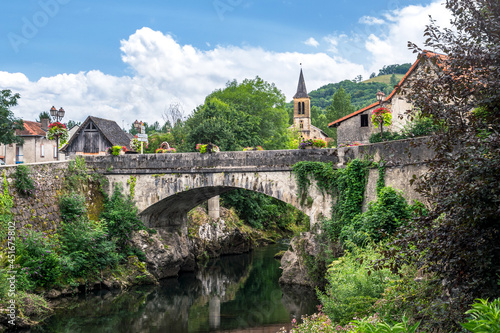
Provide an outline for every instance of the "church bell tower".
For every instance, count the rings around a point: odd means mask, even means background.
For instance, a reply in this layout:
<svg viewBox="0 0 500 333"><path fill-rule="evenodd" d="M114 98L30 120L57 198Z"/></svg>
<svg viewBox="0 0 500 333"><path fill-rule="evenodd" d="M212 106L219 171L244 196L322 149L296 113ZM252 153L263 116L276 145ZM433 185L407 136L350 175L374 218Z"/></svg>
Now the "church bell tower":
<svg viewBox="0 0 500 333"><path fill-rule="evenodd" d="M297 91L293 98L294 102L294 115L293 120L294 128L298 130L300 135L303 140L311 139L311 125L310 102L310 98L307 92L303 73L301 68L299 79Z"/></svg>

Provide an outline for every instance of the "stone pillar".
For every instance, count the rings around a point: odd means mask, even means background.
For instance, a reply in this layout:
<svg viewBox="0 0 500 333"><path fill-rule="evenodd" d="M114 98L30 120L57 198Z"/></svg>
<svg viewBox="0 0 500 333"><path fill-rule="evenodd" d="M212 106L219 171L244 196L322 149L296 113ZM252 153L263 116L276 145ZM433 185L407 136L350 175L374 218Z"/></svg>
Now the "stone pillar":
<svg viewBox="0 0 500 333"><path fill-rule="evenodd" d="M220 197L218 196L217 196L210 198L208 201L208 214L212 219L216 219L215 220L220 218L220 205L219 201Z"/></svg>

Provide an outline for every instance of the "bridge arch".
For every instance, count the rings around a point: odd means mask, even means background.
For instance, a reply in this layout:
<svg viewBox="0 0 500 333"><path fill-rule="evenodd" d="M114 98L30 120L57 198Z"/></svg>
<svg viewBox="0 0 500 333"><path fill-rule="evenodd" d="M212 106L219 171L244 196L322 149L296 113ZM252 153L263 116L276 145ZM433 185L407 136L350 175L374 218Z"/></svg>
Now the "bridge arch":
<svg viewBox="0 0 500 333"><path fill-rule="evenodd" d="M291 171L265 171L263 172L222 172L200 173L182 173L131 175L107 175L112 189L116 183L121 183L124 191L130 191L131 184L136 183L133 189L135 202L139 210L139 214L147 226L155 228L182 228L187 227L187 213L195 207L211 198L238 188L262 193L292 205L310 216L311 226L323 216L329 216L332 199L328 196L323 196L315 187L311 187L309 195L313 200L308 204L301 205L297 193L297 187L295 178Z"/></svg>

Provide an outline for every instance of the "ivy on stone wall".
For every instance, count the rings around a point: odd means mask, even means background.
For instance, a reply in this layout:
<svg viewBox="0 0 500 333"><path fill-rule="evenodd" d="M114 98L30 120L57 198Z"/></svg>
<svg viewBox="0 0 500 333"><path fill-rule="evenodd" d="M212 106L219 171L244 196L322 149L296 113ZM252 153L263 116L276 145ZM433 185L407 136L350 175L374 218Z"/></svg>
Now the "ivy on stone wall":
<svg viewBox="0 0 500 333"><path fill-rule="evenodd" d="M31 177L31 171L29 167L24 165L17 165L16 171L13 175L15 182L15 186L19 193L24 196L34 196L36 188L34 180Z"/></svg>
<svg viewBox="0 0 500 333"><path fill-rule="evenodd" d="M137 177L131 175L130 177L131 178L127 180L127 184L129 184L130 188L130 196L132 200L134 199L135 195L135 188L137 180Z"/></svg>
<svg viewBox="0 0 500 333"><path fill-rule="evenodd" d="M311 162L307 161L299 162L293 166L293 172L296 178L298 186L298 195L301 199L301 205L303 205L307 196L307 192L312 180L316 181L316 185L323 194L327 193L335 197L332 209L332 218L324 222L325 231L327 231L331 239L337 239L340 233L342 226L350 222L356 215L361 213L362 206L367 179L368 169L373 166L373 162L356 159L348 163L345 169L334 169L333 163Z"/></svg>
<svg viewBox="0 0 500 333"><path fill-rule="evenodd" d="M4 171L2 175L3 179L2 186L3 184L3 190L0 194L0 236L1 240L5 239L7 234L8 226L9 222L13 220L12 219L11 209L13 206L13 200L12 196L10 196L8 188L8 184L5 171Z"/></svg>
<svg viewBox="0 0 500 333"><path fill-rule="evenodd" d="M380 161L379 164L378 169L379 173L379 177L376 184L376 190L378 196L380 192L385 186L385 178L386 166L384 161Z"/></svg>

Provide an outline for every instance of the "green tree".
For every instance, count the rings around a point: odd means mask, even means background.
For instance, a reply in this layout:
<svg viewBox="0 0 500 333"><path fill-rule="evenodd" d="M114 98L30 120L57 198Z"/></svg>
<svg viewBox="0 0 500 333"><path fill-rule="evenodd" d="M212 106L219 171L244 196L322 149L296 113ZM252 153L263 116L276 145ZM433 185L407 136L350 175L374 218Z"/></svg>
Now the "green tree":
<svg viewBox="0 0 500 333"><path fill-rule="evenodd" d="M81 124L81 122L76 122L72 120L69 120L66 125L67 129L70 130L75 126L80 126Z"/></svg>
<svg viewBox="0 0 500 333"><path fill-rule="evenodd" d="M41 122L42 119L49 119L49 123L51 121L51 117L48 111L44 111L40 113L37 120L35 121L40 122Z"/></svg>
<svg viewBox="0 0 500 333"><path fill-rule="evenodd" d="M286 148L289 137L287 129L289 127L288 116L285 107L285 96L273 83L269 83L256 76L255 80L246 79L240 84L235 80L227 83L226 88L215 91L207 97L207 101L215 97L233 108L242 115L246 114L253 121L257 121L257 136L258 140L252 145L260 145L266 149L282 149ZM254 137L253 133L247 133L245 140L249 140ZM254 129L253 122L249 128Z"/></svg>
<svg viewBox="0 0 500 333"><path fill-rule="evenodd" d="M10 108L17 105L17 101L21 96L18 94L12 94L11 90L2 90L0 93L0 143L5 144L9 144L14 143L23 144L23 139L15 134L16 129L22 130L24 128L22 119L15 118L13 113Z"/></svg>
<svg viewBox="0 0 500 333"><path fill-rule="evenodd" d="M242 147L259 145L260 141L258 126L260 122L258 118L242 111L238 111L233 107L215 97L208 97L204 105L200 106L186 122L188 130L187 143L188 146L193 152L197 143L212 143L219 146L221 150L227 151L234 150L241 150Z"/></svg>
<svg viewBox="0 0 500 333"><path fill-rule="evenodd" d="M397 79L395 75L396 74L392 74L391 78L390 79L390 85L393 86L397 85L398 83Z"/></svg>
<svg viewBox="0 0 500 333"><path fill-rule="evenodd" d="M326 110L326 119L330 122L334 121L354 112L355 110L354 106L351 103L351 95L346 93L342 86L334 93L332 103ZM337 133L336 129L330 129L327 133L337 144Z"/></svg>

